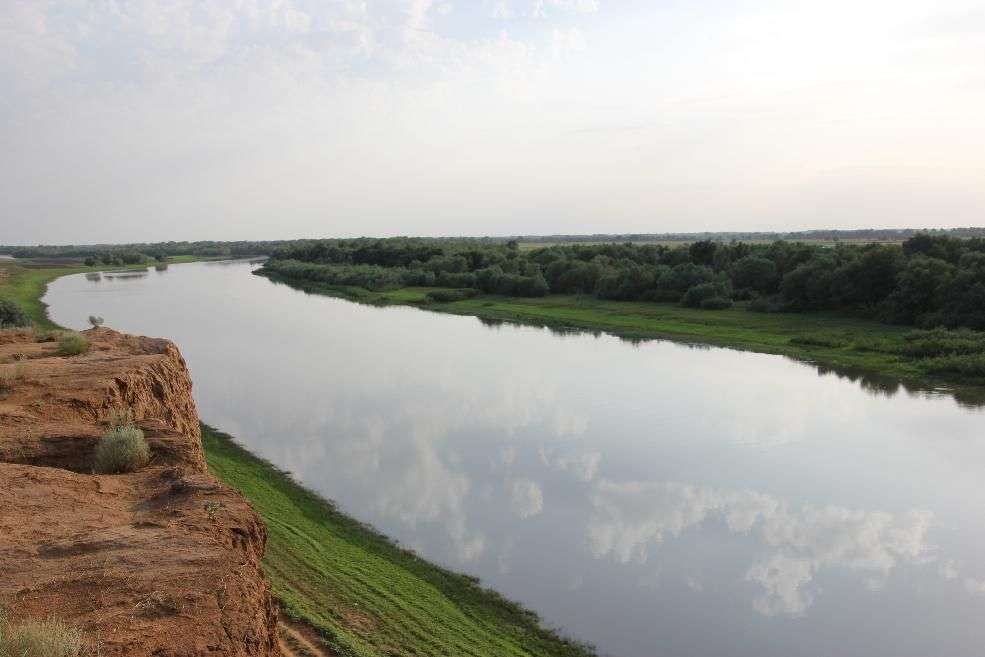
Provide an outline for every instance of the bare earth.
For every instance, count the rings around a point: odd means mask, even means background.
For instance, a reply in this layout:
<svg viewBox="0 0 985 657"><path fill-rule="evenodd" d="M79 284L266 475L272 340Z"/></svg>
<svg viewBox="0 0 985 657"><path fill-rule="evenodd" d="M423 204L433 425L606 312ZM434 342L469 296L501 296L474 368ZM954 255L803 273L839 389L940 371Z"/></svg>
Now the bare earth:
<svg viewBox="0 0 985 657"><path fill-rule="evenodd" d="M104 328L85 332L93 347L84 356L58 357L56 343L38 343L25 333L0 332L0 364L24 355L26 363L9 390L0 392L0 603L14 619L55 615L83 629L100 644L101 655L174 657L211 654L280 656L276 608L259 564L266 541L266 527L238 493L225 487L207 473L188 371L178 350L169 341L126 336ZM113 408L131 407L153 450L152 463L138 472L124 475L92 475L92 452Z"/></svg>

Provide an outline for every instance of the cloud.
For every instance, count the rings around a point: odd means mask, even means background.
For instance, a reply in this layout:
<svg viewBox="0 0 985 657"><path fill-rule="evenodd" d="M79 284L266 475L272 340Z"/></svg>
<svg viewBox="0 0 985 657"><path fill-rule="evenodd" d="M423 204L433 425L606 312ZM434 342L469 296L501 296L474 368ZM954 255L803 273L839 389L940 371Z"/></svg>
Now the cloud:
<svg viewBox="0 0 985 657"><path fill-rule="evenodd" d="M771 496L748 490L726 490L675 483L622 482L598 481L592 500L594 513L587 530L589 550L598 558L608 558L620 563L645 563L652 547L712 520L720 520L732 533L748 535L771 554L749 567L744 578L759 585L763 591L753 600L753 608L766 615L798 615L804 613L814 599L808 587L821 568L842 568L884 578L901 562L917 563L931 558L927 535L932 515L926 511L914 511L898 514L857 510L831 506L794 508Z"/></svg>
<svg viewBox="0 0 985 657"><path fill-rule="evenodd" d="M602 456L601 452L594 450L583 450L555 451L541 446L539 450L540 461L545 465L571 474L577 479L583 482L590 482L595 478Z"/></svg>
<svg viewBox="0 0 985 657"><path fill-rule="evenodd" d="M18 243L410 234L487 234L708 229L803 228L820 223L923 226L930 215L964 226L984 209L978 119L985 107L985 73L975 50L982 17L959 2L920 0L898 4L780 3L726 20L714 2L685 12L663 3L603 3L592 0L501 0L454 4L432 0L254 0L238 3L135 0L99 3L10 0L0 3L0 142L0 213L16 218L3 239Z"/></svg>
<svg viewBox="0 0 985 657"><path fill-rule="evenodd" d="M812 560L801 558L794 558L783 555L775 555L769 561L752 566L746 574L745 580L758 583L763 589L763 594L754 599L753 604L755 610L766 616L785 615L802 615L813 602L813 596L805 591L805 587L812 581L816 568Z"/></svg>
<svg viewBox="0 0 985 657"><path fill-rule="evenodd" d="M550 10L587 14L596 12L599 8L599 4L597 0L534 0L531 15L536 18L545 18Z"/></svg>
<svg viewBox="0 0 985 657"><path fill-rule="evenodd" d="M510 507L512 512L523 520L540 514L543 510L543 493L539 484L529 479L522 478L512 481L509 485Z"/></svg>

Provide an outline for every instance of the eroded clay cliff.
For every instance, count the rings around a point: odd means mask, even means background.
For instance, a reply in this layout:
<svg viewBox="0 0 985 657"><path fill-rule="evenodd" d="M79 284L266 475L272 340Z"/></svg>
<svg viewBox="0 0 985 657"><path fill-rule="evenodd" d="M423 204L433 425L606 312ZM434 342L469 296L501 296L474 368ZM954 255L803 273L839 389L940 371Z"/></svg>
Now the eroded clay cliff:
<svg viewBox="0 0 985 657"><path fill-rule="evenodd" d="M265 526L238 493L222 485L207 472L188 371L178 350L169 341L128 336L103 328L85 332L92 345L87 355L59 357L56 343L38 343L27 333L0 333L0 362L21 361L17 378L0 395L0 603L14 619L54 615L81 627L101 644L101 655L278 655L276 610L259 564L266 540ZM113 409L129 408L153 450L151 463L137 472L120 475L92 475L93 452Z"/></svg>

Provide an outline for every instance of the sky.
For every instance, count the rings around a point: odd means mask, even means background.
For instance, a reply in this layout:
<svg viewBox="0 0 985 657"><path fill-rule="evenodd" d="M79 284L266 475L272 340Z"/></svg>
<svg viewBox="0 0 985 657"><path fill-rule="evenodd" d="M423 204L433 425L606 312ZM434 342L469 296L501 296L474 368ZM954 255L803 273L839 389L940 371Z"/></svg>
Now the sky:
<svg viewBox="0 0 985 657"><path fill-rule="evenodd" d="M15 244L407 235L491 235L965 226L985 225L985 0L668 1L652 0L230 0L223 2L124 0L1 0L0 5L0 243Z"/></svg>

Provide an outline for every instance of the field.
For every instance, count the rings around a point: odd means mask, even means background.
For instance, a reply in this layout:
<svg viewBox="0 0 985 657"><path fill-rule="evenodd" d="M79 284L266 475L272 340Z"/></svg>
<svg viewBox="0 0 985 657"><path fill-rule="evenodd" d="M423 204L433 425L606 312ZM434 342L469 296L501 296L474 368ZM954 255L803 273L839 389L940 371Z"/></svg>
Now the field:
<svg viewBox="0 0 985 657"><path fill-rule="evenodd" d="M589 649L566 641L540 627L536 615L482 587L476 580L435 566L402 549L372 529L337 511L330 503L294 482L289 476L235 444L229 436L203 425L203 442L211 471L227 484L240 490L263 518L269 531L264 567L285 614L316 628L338 654L349 656L477 656L500 657L532 655L577 657L593 654Z"/></svg>

